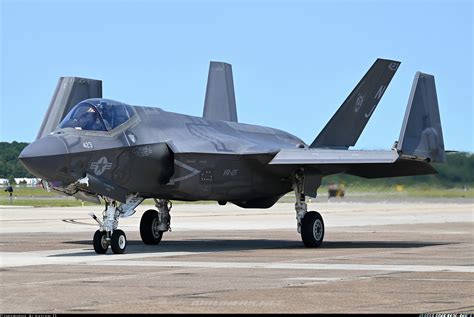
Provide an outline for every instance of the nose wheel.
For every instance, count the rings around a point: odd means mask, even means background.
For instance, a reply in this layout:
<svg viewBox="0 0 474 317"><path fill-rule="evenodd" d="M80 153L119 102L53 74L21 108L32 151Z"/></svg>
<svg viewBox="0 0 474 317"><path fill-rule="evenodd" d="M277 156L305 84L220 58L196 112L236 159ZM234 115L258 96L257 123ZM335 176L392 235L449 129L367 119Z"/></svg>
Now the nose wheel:
<svg viewBox="0 0 474 317"><path fill-rule="evenodd" d="M109 243L108 244L106 233L107 232L103 231L97 230L94 235L93 240L93 245L94 249L97 254L105 254L107 251Z"/></svg>
<svg viewBox="0 0 474 317"><path fill-rule="evenodd" d="M118 229L118 230L113 231L111 239L111 247L112 251L116 254L120 254L124 253L127 243L126 235L125 234L122 230Z"/></svg>
<svg viewBox="0 0 474 317"><path fill-rule="evenodd" d="M105 254L107 251L110 244L111 249L114 254L121 254L125 252L126 247L127 243L127 239L125 234L122 230L118 229L113 231L110 238L107 237L108 233L104 231L97 230L94 235L93 239L93 243L94 251L98 254Z"/></svg>

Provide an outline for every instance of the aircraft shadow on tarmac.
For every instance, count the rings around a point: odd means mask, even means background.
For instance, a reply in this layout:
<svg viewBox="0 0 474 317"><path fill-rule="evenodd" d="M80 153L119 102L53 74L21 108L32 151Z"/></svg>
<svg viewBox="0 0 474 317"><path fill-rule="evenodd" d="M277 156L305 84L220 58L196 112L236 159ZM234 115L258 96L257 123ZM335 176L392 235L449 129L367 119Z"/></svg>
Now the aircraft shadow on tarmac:
<svg viewBox="0 0 474 317"><path fill-rule="evenodd" d="M158 245L145 245L141 240L134 240L128 241L126 253L129 254L150 253L185 252L217 252L240 251L271 250L290 250L301 249L310 252L317 252L322 249L405 249L426 247L443 245L451 243L408 241L351 241L347 242L343 241L327 241L323 243L319 249L306 249L300 241L259 239L229 240L217 240L202 239L198 240L188 240L172 241L174 240L163 241ZM63 244L75 244L90 247L90 240L80 240L76 241L64 241ZM80 252L54 256L61 256L96 255L94 252Z"/></svg>

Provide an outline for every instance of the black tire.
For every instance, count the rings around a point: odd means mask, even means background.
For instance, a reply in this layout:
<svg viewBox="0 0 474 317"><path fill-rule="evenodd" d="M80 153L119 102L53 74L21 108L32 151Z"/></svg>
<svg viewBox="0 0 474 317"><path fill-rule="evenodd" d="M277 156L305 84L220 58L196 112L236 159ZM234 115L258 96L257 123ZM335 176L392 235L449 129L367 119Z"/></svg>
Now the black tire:
<svg viewBox="0 0 474 317"><path fill-rule="evenodd" d="M158 212L152 209L146 211L143 215L140 222L140 235L143 242L148 245L155 245L159 244L163 236L163 232L157 229L158 223Z"/></svg>
<svg viewBox="0 0 474 317"><path fill-rule="evenodd" d="M94 235L93 239L93 243L94 249L97 254L104 254L106 253L108 248L108 244L106 240L106 232L104 231L97 230Z"/></svg>
<svg viewBox="0 0 474 317"><path fill-rule="evenodd" d="M126 248L127 242L126 236L125 234L122 230L118 229L113 231L111 239L111 248L114 254L123 254Z"/></svg>
<svg viewBox="0 0 474 317"><path fill-rule="evenodd" d="M305 246L309 248L316 248L320 246L323 242L325 229L324 228L324 223L322 217L319 213L314 211L309 211L304 217L302 221L301 228L301 234L302 240Z"/></svg>

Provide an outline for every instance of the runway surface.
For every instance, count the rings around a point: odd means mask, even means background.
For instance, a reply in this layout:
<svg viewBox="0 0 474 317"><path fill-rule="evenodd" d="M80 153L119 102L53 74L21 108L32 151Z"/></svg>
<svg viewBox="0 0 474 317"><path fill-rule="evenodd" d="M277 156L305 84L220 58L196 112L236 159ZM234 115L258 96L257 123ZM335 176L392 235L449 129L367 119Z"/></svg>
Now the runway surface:
<svg viewBox="0 0 474 317"><path fill-rule="evenodd" d="M87 215L92 211L101 216L101 207L55 208L0 207L0 266L1 278L0 313L137 313L226 312L326 313L345 312L374 313L474 312L474 238L473 203L460 200L448 200L444 202L407 202L357 203L334 202L311 204L309 209L321 211L326 227L325 241L319 249L304 249L298 235L293 204L280 203L267 210L246 210L232 205L222 206L211 204L175 204L172 211L172 232L166 233L159 246L146 246L141 242L138 227L141 215L149 206L140 206L135 216L120 220L120 228L126 232L128 240L126 254L94 254L91 238L98 225Z"/></svg>

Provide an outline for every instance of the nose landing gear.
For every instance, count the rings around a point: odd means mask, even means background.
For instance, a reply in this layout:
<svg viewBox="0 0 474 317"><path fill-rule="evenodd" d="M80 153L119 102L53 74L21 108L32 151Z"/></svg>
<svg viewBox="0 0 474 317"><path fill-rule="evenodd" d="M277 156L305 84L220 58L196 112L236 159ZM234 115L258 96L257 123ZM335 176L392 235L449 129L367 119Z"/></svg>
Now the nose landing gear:
<svg viewBox="0 0 474 317"><path fill-rule="evenodd" d="M99 220L94 214L90 214L93 219L98 223L100 228L95 233L93 237L93 245L94 249L97 254L105 254L110 246L113 253L118 254L124 253L127 245L127 239L125 234L122 230L117 229L120 216L124 218L133 215L135 212L135 208L145 199L138 196L130 195L127 199L126 203L120 204L118 207L116 201L105 198L105 204L106 208L103 213L103 221Z"/></svg>
<svg viewBox="0 0 474 317"><path fill-rule="evenodd" d="M99 230L96 231L93 238L93 245L94 249L97 254L105 254L110 246L113 253L118 254L124 253L127 245L127 238L124 232L117 228L119 218L129 217L135 213L135 208L145 199L139 196L130 195L127 199L127 202L118 206L116 201L105 198L106 208L103 213L103 222L91 213L90 215L99 225ZM155 245L160 243L164 232L171 231L170 225L171 221L170 211L172 207L171 201L163 199L154 199L158 211L151 209L146 211L141 218L140 227L140 234L143 242L148 245Z"/></svg>

